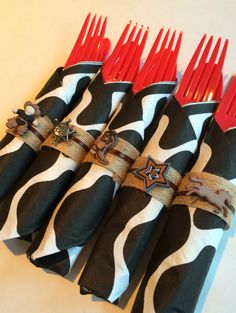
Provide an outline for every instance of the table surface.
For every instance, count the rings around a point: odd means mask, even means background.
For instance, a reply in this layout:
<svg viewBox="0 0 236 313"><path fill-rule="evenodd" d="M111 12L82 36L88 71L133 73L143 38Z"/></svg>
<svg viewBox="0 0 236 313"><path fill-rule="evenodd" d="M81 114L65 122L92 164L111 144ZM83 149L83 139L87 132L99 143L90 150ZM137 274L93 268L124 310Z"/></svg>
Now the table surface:
<svg viewBox="0 0 236 313"><path fill-rule="evenodd" d="M150 26L150 33L145 51L148 52L159 28L164 26L183 31L184 35L178 65L178 69L181 73L185 68L197 43L204 33L231 39L224 69L225 85L236 70L236 22L235 18L236 6L235 0L200 0L196 1L182 0L177 1L173 0L158 1L154 0L121 0L117 1L101 0L82 1L78 0L9 0L0 2L0 36L1 40L0 61L0 99L1 107L0 126L0 137L4 135L5 121L11 114L11 107L21 107L26 100L32 100L55 68L64 64L73 45L87 13L91 12L108 16L108 23L107 34L114 44L119 36L124 26L130 19L146 26ZM33 266L27 259L24 254L26 243L15 240L0 243L0 292L1 296L0 307L0 313L42 313L109 313L130 312L137 289L132 287L130 291L134 293L124 308L120 308L90 296L80 296L77 282L83 262L76 264L75 268L67 279L46 272ZM236 269L235 265L236 257L236 222L229 231L225 233L206 281L197 306L195 313L235 313L236 301Z"/></svg>

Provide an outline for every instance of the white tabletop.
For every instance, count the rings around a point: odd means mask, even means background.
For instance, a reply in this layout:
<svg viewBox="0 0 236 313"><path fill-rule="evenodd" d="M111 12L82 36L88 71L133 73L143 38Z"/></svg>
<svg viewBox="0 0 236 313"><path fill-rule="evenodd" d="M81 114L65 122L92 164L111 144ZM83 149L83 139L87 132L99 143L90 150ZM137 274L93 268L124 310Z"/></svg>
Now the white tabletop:
<svg viewBox="0 0 236 313"><path fill-rule="evenodd" d="M178 70L184 70L199 40L204 33L231 39L224 69L225 83L236 70L236 21L235 17L236 7L236 0L200 0L196 1L182 0L166 0L162 1L152 0L121 0L117 1L105 0L92 0L88 1L76 0L1 0L0 5L0 38L1 42L0 59L0 103L1 107L0 126L0 136L4 136L5 122L11 113L11 107L21 107L26 100L33 100L36 94L52 73L56 67L63 65L75 41L84 19L89 11L108 16L107 36L115 43L123 28L130 19L146 26L150 26L150 33L145 51L149 50L160 27L164 26L183 31L184 35L178 65ZM103 313L109 313L130 312L136 291L133 294L125 308L121 308L88 296L80 296L77 283L79 275L78 268L82 266L78 264L68 279L47 273L40 269L35 268L27 259L24 254L26 244L15 239L6 243L0 242L0 313L7 313ZM207 279L196 309L196 313L236 313L236 265L236 222L231 229L225 233Z"/></svg>

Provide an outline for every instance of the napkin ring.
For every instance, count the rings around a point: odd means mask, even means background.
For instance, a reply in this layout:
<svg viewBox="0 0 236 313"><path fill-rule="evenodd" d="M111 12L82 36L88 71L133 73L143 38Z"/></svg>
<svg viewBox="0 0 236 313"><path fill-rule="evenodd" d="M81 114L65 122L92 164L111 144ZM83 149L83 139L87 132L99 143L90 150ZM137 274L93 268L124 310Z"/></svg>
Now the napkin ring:
<svg viewBox="0 0 236 313"><path fill-rule="evenodd" d="M195 173L191 172L186 174L180 184L179 189L173 202L173 204L180 204L187 205L193 207L202 209L207 211L218 216L227 223L227 228L231 225L232 219L235 211L236 199L236 187L231 183L225 179L216 175L204 172Z"/></svg>
<svg viewBox="0 0 236 313"><path fill-rule="evenodd" d="M169 206L179 183L182 177L171 165L170 163L164 163L149 156L140 156L134 163L122 185L123 186L132 187L140 190L148 194L161 202L166 206Z"/></svg>
<svg viewBox="0 0 236 313"><path fill-rule="evenodd" d="M94 152L94 155L102 164L107 165L109 162L106 157L106 156L109 151L110 150L116 146L118 142L117 133L114 131L106 131L102 136L99 141L94 144L92 148Z"/></svg>
<svg viewBox="0 0 236 313"><path fill-rule="evenodd" d="M70 124L71 120L70 119L63 122L59 122L56 118L54 121L54 128L50 131L50 135L43 144L43 146L49 147L62 153L73 160L77 163L80 163L89 151L91 146L95 140L93 136L86 131L79 127Z"/></svg>
<svg viewBox="0 0 236 313"><path fill-rule="evenodd" d="M105 132L98 138L92 147L89 153L85 156L84 162L90 162L104 167L112 171L113 175L113 179L116 183L121 184L125 177L129 168L130 168L135 160L139 155L139 151L132 145L128 142L121 138L119 138L116 132L111 130Z"/></svg>
<svg viewBox="0 0 236 313"><path fill-rule="evenodd" d="M6 125L8 128L5 132L9 133L23 141L27 144L34 150L37 152L40 150L41 145L48 135L48 129L53 129L53 124L50 119L46 116L42 117L42 113L40 108L37 104L30 102L32 101L27 101L24 105L24 109L13 109L12 112L18 115L9 119L8 118Z"/></svg>

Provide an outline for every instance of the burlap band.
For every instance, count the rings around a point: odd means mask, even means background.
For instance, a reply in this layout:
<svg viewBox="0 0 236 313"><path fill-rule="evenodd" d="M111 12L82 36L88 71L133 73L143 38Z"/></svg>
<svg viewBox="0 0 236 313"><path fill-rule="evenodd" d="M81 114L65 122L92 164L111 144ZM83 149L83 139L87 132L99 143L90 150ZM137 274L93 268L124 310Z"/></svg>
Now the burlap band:
<svg viewBox="0 0 236 313"><path fill-rule="evenodd" d="M100 136L92 147L90 151L86 156L83 162L90 162L104 167L110 170L113 174L113 180L118 183L121 184L125 177L129 168L130 168L135 160L139 155L139 151L132 145L128 142L118 137L117 136L116 141L111 148L107 148L107 146L103 140L104 135Z"/></svg>
<svg viewBox="0 0 236 313"><path fill-rule="evenodd" d="M17 134L14 130L10 129L7 129L6 132L11 134L18 138L28 145L34 150L37 152L40 150L41 146L44 141L48 136L51 133L49 132L54 126L50 119L46 116L42 117L39 117L35 119L38 123L38 125L37 126L33 125L29 125L28 128L29 128L25 134L21 136Z"/></svg>
<svg viewBox="0 0 236 313"><path fill-rule="evenodd" d="M173 167L169 166L166 176L166 179L169 186L165 187L164 187L157 185L155 186L151 189L147 191L145 188L145 185L143 180L137 177L134 173L134 171L141 168L145 168L147 161L149 157L144 156L140 156L135 162L130 170L123 183L122 186L126 186L135 188L147 193L148 194L158 200L166 206L169 206L177 189L177 187L182 178L181 176ZM153 158L152 159L158 164L162 164L164 162L161 162Z"/></svg>
<svg viewBox="0 0 236 313"><path fill-rule="evenodd" d="M185 175L182 180L175 198L172 204L181 205L186 205L191 207L198 208L202 209L218 216L227 223L227 228L229 228L231 224L235 209L236 203L236 186L231 183L227 180L223 178L210 173L202 172L191 172Z"/></svg>
<svg viewBox="0 0 236 313"><path fill-rule="evenodd" d="M90 148L94 141L94 137L87 132L82 129L78 127L73 126L73 130L77 131L76 132L71 139L67 142L68 141L63 141L55 145L53 135L51 134L43 144L43 146L46 146L58 151L64 154L69 157L76 162L79 163L84 159L85 155L89 152Z"/></svg>

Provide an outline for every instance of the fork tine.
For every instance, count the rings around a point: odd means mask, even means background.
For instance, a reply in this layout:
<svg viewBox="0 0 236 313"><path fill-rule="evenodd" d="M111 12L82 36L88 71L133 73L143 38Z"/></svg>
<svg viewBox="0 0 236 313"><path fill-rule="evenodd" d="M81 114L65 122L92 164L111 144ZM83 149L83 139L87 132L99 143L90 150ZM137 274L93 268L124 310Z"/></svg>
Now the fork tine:
<svg viewBox="0 0 236 313"><path fill-rule="evenodd" d="M161 66L160 66L158 71L155 76L155 82L158 82L163 80L163 77L166 70L166 68L168 64L169 60L173 45L176 33L176 30L175 30L172 35L168 46L167 49L164 50L162 60L160 61Z"/></svg>
<svg viewBox="0 0 236 313"><path fill-rule="evenodd" d="M230 115L233 110L235 114L235 108L231 105L233 105L233 101L236 95L236 76L233 76L230 81L230 82L222 99L215 115L221 113L219 114Z"/></svg>
<svg viewBox="0 0 236 313"><path fill-rule="evenodd" d="M224 45L223 50L222 48L222 52L220 56L218 61L218 65L219 69L221 69L222 70L226 55L229 41L230 40L226 39Z"/></svg>
<svg viewBox="0 0 236 313"><path fill-rule="evenodd" d="M118 80L122 80L122 79L128 70L129 67L132 62L131 61L133 57L138 46L139 40L141 36L141 34L143 30L143 25L142 25L139 30L134 40L131 44L130 47L130 51L127 50L126 58L124 58L122 64L119 66L122 67L122 72L119 73L117 77Z"/></svg>
<svg viewBox="0 0 236 313"><path fill-rule="evenodd" d="M133 85L133 89L134 93L135 93L142 89L144 79L149 71L150 65L152 64L158 45L159 47L160 40L162 36L164 29L164 27L162 27L158 33L158 34L150 51L147 58L146 58L145 62L142 67L138 73L135 77L135 80Z"/></svg>
<svg viewBox="0 0 236 313"><path fill-rule="evenodd" d="M130 47L137 27L137 23L133 28L126 42L121 49L119 57L117 61L113 66L110 72L110 77L117 77L118 74L125 60Z"/></svg>
<svg viewBox="0 0 236 313"><path fill-rule="evenodd" d="M90 41L91 41L91 39L94 28L97 16L97 14L95 14L92 19L91 23L87 32L87 34L83 41L83 42L78 52L78 57L79 59L83 59L85 50L88 46Z"/></svg>
<svg viewBox="0 0 236 313"><path fill-rule="evenodd" d="M207 85L212 74L212 73L215 63L220 47L221 41L221 36L220 39L219 37L212 53L209 61L205 66L204 70L202 74L202 78L194 94L194 100L199 101L202 99L205 93L207 86Z"/></svg>
<svg viewBox="0 0 236 313"><path fill-rule="evenodd" d="M97 55L95 59L95 60L99 61L104 62L109 54L109 52L111 48L111 43L110 39L106 38L104 38L99 44L99 46L97 50Z"/></svg>
<svg viewBox="0 0 236 313"><path fill-rule="evenodd" d="M222 76L222 72L223 66L227 51L228 45L228 39L226 39L220 56L217 64L215 64L210 80L207 87L203 98L202 101L209 101L213 99L218 100L218 98L216 98L216 92L220 95L219 98L221 97L223 86L223 80L220 84L220 81Z"/></svg>
<svg viewBox="0 0 236 313"><path fill-rule="evenodd" d="M72 50L70 54L64 67L66 68L74 63L74 59L77 57L78 51L80 48L81 44L83 40L88 26L91 14L92 13L89 13L86 18L80 32Z"/></svg>
<svg viewBox="0 0 236 313"><path fill-rule="evenodd" d="M231 111L229 113L230 116L234 118L234 124L236 127L236 97L234 97L231 107Z"/></svg>
<svg viewBox="0 0 236 313"><path fill-rule="evenodd" d="M142 24L134 40L135 43L136 41L136 47L138 44L139 40L141 36L142 30L143 32L143 26Z"/></svg>
<svg viewBox="0 0 236 313"><path fill-rule="evenodd" d="M188 86L187 90L185 94L188 98L192 98L194 96L196 89L197 91L197 86L198 86L205 68L207 58L209 54L210 49L213 41L213 36L210 36L210 37L201 56L197 66L193 73L191 81Z"/></svg>
<svg viewBox="0 0 236 313"><path fill-rule="evenodd" d="M152 62L156 52L158 45L159 47L160 40L162 36L164 29L164 27L162 27L159 32L152 47L140 72L142 71L142 76L143 74L145 77L146 71L147 73Z"/></svg>
<svg viewBox="0 0 236 313"><path fill-rule="evenodd" d="M94 56L97 54L98 48L99 45L104 38L105 33L106 29L107 21L107 16L102 23L102 17L101 15L98 21L92 37L91 38L91 42L89 42L88 49L88 50L86 53L90 59L94 59ZM101 26L101 23L103 24ZM103 34L102 32L103 29Z"/></svg>
<svg viewBox="0 0 236 313"><path fill-rule="evenodd" d="M226 97L225 101L227 102L228 100L228 106L226 108L226 114L230 116L236 116L236 76L233 76L224 98Z"/></svg>
<svg viewBox="0 0 236 313"><path fill-rule="evenodd" d="M221 73L220 76L219 82L216 88L216 90L214 94L214 98L212 99L216 99L218 102L222 97L223 81L223 73Z"/></svg>
<svg viewBox="0 0 236 313"><path fill-rule="evenodd" d="M93 37L98 37L98 36L100 32L101 21L102 19L102 15L100 15L99 19L96 25L95 29L93 33Z"/></svg>
<svg viewBox="0 0 236 313"><path fill-rule="evenodd" d="M104 39L106 29L107 23L107 17L105 17L101 28L100 32L98 36L98 40L99 42Z"/></svg>
<svg viewBox="0 0 236 313"><path fill-rule="evenodd" d="M186 90L193 73L194 68L196 64L201 51L205 40L206 38L206 34L204 34L201 40L192 57L182 77L179 85L175 94L176 98L182 98Z"/></svg>
<svg viewBox="0 0 236 313"><path fill-rule="evenodd" d="M218 108L215 114L214 113L214 118L223 131L236 126L236 76L233 76L224 95Z"/></svg>
<svg viewBox="0 0 236 313"><path fill-rule="evenodd" d="M154 63L153 61L154 65L151 69L150 67L150 73L146 78L144 81L144 84L147 85L151 84L154 80L155 75L156 75L158 69L159 69L162 59L163 61L163 56L165 49L166 44L169 36L170 30L171 29L168 29L162 43L159 51L158 52L155 56L156 61Z"/></svg>
<svg viewBox="0 0 236 313"><path fill-rule="evenodd" d="M236 126L236 97L235 97L232 104L232 111L230 115L231 116L233 116L234 120L234 126Z"/></svg>
<svg viewBox="0 0 236 313"><path fill-rule="evenodd" d="M148 26L144 34L141 42L140 45L138 45L132 59L129 60L130 65L126 74L123 78L123 80L132 81L134 81L133 80L139 69L141 57L144 49L149 31L149 27Z"/></svg>
<svg viewBox="0 0 236 313"><path fill-rule="evenodd" d="M122 60L125 56L126 54L129 50L129 48L132 43L133 38L137 27L137 22L136 24L133 28L129 36L126 40L126 41L122 46L119 53L118 58L116 61L116 62L118 61L120 65L120 62L122 62Z"/></svg>
<svg viewBox="0 0 236 313"><path fill-rule="evenodd" d="M182 40L182 36L183 34L184 33L180 32L178 39L176 43L176 45L173 52L171 54L170 59L168 63L169 63L167 68L166 71L165 75L163 79L165 81L171 81L176 79L177 61L181 44Z"/></svg>
<svg viewBox="0 0 236 313"><path fill-rule="evenodd" d="M96 49L94 49L94 55L91 56L96 60L104 60L106 56L103 57L104 45L104 39L107 23L107 17L105 17L105 18L102 25L100 33L97 40L96 47L99 47ZM109 43L111 46L110 40Z"/></svg>
<svg viewBox="0 0 236 313"><path fill-rule="evenodd" d="M95 14L92 20L89 28L85 39L84 40L83 44L80 50L79 51L78 56L80 59L84 59L85 55L86 56L93 38L92 39L92 34L94 31L94 29L96 21L96 14Z"/></svg>
<svg viewBox="0 0 236 313"><path fill-rule="evenodd" d="M128 32L131 24L131 20L126 26L123 31L116 45L111 54L106 61L103 66L102 71L104 79L106 80L109 72L112 66L115 62L116 59L120 52L121 48L122 47Z"/></svg>
<svg viewBox="0 0 236 313"><path fill-rule="evenodd" d="M162 51L163 52L166 46L169 36L170 32L170 27L167 31L162 43L159 51L160 53Z"/></svg>
<svg viewBox="0 0 236 313"><path fill-rule="evenodd" d="M91 58L92 54L96 49L99 41L101 41L101 39L99 35L100 31L101 24L102 18L102 16L100 16L95 28L93 35L90 39L89 43L88 43L86 48L84 52L84 56L90 58Z"/></svg>
<svg viewBox="0 0 236 313"><path fill-rule="evenodd" d="M87 40L88 42L92 36L92 35L94 28L96 20L96 16L97 18L96 14L95 14L92 20L89 28L88 31L87 35L85 39L84 43L85 45Z"/></svg>

